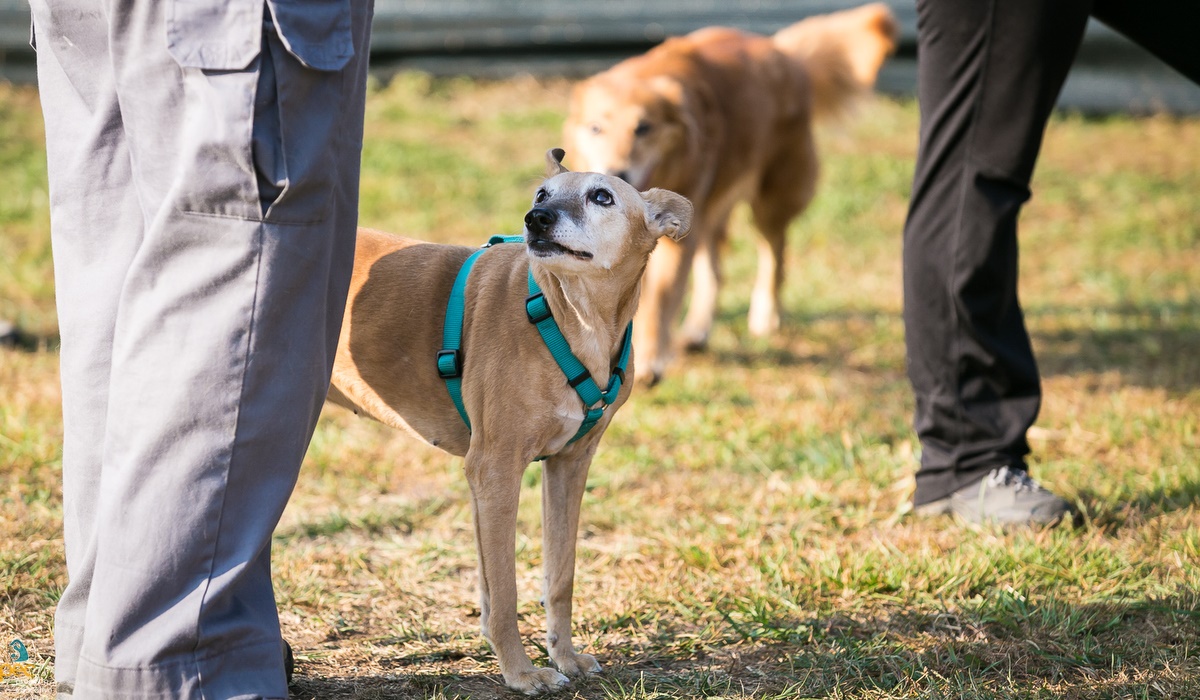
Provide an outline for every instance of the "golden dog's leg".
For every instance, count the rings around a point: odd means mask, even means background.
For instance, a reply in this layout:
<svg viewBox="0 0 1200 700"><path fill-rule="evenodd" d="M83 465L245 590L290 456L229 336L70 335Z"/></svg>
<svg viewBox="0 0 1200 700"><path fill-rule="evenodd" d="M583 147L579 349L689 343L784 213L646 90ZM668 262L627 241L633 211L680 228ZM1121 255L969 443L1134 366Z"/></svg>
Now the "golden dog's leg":
<svg viewBox="0 0 1200 700"><path fill-rule="evenodd" d="M806 128L792 134L795 140L779 150L774 160L765 173L758 192L750 203L755 224L761 235L758 245L758 270L752 295L748 323L750 332L757 337L767 336L778 330L781 324L780 292L784 281L785 261L784 256L788 226L792 220L808 206L814 194L818 168L818 162L811 132Z"/></svg>
<svg viewBox="0 0 1200 700"><path fill-rule="evenodd" d="M524 651L517 624L517 597L515 575L515 536L521 475L524 466L501 465L475 457L473 453L467 455L466 474L471 487L477 546L480 562L481 622L484 634L497 654L502 676L509 687L530 694L557 689L568 683L568 679L553 669L535 667Z"/></svg>
<svg viewBox="0 0 1200 700"><path fill-rule="evenodd" d="M720 252L727 234L727 218L722 220L717 229L699 244L692 265L693 282L692 293L682 331L682 339L686 348L692 352L706 348L713 326L721 283Z"/></svg>
<svg viewBox="0 0 1200 700"><path fill-rule="evenodd" d="M580 509L593 449L587 450L582 456L560 457L556 456L547 460L543 469L543 486L544 602L547 612L547 646L551 659L562 672L570 676L600 672L600 665L593 656L575 653L572 641L572 603L576 548Z"/></svg>
<svg viewBox="0 0 1200 700"><path fill-rule="evenodd" d="M680 243L662 239L650 257L643 283L641 298L634 324L634 344L637 356L636 368L637 380L652 385L661 379L671 358L671 329L679 312L686 288L687 275L694 255L693 234Z"/></svg>
<svg viewBox="0 0 1200 700"><path fill-rule="evenodd" d="M766 337L778 330L781 324L780 303L779 297L784 277L784 252L786 237L784 228L782 233L778 230L764 232L758 243L758 269L751 299L748 322L749 331L756 337Z"/></svg>

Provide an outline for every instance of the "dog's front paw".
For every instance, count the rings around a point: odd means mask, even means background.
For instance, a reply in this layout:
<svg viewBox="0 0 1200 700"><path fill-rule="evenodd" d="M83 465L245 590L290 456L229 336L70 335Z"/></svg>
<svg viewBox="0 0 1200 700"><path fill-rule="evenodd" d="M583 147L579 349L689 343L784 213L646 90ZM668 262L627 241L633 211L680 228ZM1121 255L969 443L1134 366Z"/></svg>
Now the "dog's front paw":
<svg viewBox="0 0 1200 700"><path fill-rule="evenodd" d="M527 671L517 672L511 676L505 675L506 684L511 688L532 695L559 690L569 684L569 678L551 668L532 668Z"/></svg>
<svg viewBox="0 0 1200 700"><path fill-rule="evenodd" d="M577 676L601 672L601 667L595 657L585 654L572 653L552 657L553 662L557 665L560 671L568 676Z"/></svg>
<svg viewBox="0 0 1200 700"><path fill-rule="evenodd" d="M635 381L642 386L648 388L654 387L661 381L663 374L662 369L654 369L647 364L645 368L639 364L636 369L635 374Z"/></svg>

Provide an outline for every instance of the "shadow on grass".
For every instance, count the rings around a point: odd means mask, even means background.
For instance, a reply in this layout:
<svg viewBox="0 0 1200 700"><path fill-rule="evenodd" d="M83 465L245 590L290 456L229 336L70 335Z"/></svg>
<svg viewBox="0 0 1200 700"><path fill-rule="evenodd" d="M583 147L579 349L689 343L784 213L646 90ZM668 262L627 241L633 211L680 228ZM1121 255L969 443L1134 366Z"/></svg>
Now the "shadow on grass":
<svg viewBox="0 0 1200 700"><path fill-rule="evenodd" d="M1105 531L1114 531L1143 525L1148 519L1187 509L1200 502L1200 482L1185 477L1177 484L1170 487L1161 487L1125 498L1110 495L1102 496L1092 489L1082 488L1078 493L1078 499L1089 516L1092 526Z"/></svg>
<svg viewBox="0 0 1200 700"><path fill-rule="evenodd" d="M1164 389L1172 393L1185 393L1200 386L1200 301L1186 303L1160 302L1102 307L1042 306L1026 311L1027 322L1030 326L1039 367L1044 377L1102 373L1114 371L1119 373L1122 384Z"/></svg>
<svg viewBox="0 0 1200 700"><path fill-rule="evenodd" d="M502 684L498 673L493 676L483 675L469 676L451 672L439 673L408 672L400 671L381 675L343 676L328 676L324 677L297 675L289 687L289 696L294 700L381 700L395 698L484 698L525 697L520 694L507 690Z"/></svg>
<svg viewBox="0 0 1200 700"><path fill-rule="evenodd" d="M586 650L599 656L605 670L598 676L574 679L567 692L574 698L687 698L714 697L775 699L821 697L1022 698L1200 697L1200 657L1191 641L1200 635L1200 596L1193 592L1169 598L1082 605L1052 596L1029 598L1007 589L987 591L955 608L913 610L896 602L877 612L763 616L748 620L738 609L721 610L728 625L695 647L693 629L664 617L650 639L637 644L617 641ZM521 698L503 686L494 659L467 658L470 668L456 664L461 658L438 657L436 651L426 659L382 660L368 675L329 677L298 675L291 689L293 698ZM623 640L622 629L611 629L603 638ZM624 630L636 636L650 630Z"/></svg>
<svg viewBox="0 0 1200 700"><path fill-rule="evenodd" d="M1039 366L1044 377L1119 372L1122 383L1186 394L1200 385L1200 302L1158 302L1145 304L1098 307L1043 306L1026 311L1034 342ZM882 325L903 329L900 314L875 310L838 310L808 313L802 311L789 313L779 336L785 343L794 339L806 340L814 349L802 353L778 343L752 339L746 334L744 320L747 309L744 305L722 309L716 323L734 328L738 343L705 351L719 364L755 367L850 366L848 348L860 340L860 334L870 334L871 343L881 340L875 329ZM903 364L903 343L898 336L888 361Z"/></svg>
<svg viewBox="0 0 1200 700"><path fill-rule="evenodd" d="M57 351L61 344L59 334L55 333L42 335L36 334L20 328L6 328L4 334L0 336L0 349L14 349L27 352L50 351Z"/></svg>
<svg viewBox="0 0 1200 700"><path fill-rule="evenodd" d="M774 338L762 339L751 337L746 327L747 305L720 309L714 326L732 328L737 338L737 343L688 352L693 355L707 355L720 365L747 367L833 367L846 364L845 346L854 336L839 332L833 337L827 325L818 333L813 333L813 327L819 324L849 324L875 326L881 323L901 323L900 314L875 310L837 310L822 312L786 312L780 329ZM807 340L817 351L801 352L780 343L789 344L798 340ZM900 346L897 357L901 359L903 350Z"/></svg>

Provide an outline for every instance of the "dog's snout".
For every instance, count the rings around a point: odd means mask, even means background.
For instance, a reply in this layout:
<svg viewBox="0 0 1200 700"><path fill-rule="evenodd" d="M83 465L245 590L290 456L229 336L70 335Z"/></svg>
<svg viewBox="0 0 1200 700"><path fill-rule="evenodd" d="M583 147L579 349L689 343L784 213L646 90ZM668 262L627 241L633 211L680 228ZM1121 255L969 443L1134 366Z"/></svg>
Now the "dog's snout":
<svg viewBox="0 0 1200 700"><path fill-rule="evenodd" d="M537 234L544 234L552 227L557 220L557 215L554 211L538 207L530 210L526 215L524 220L526 225L530 232Z"/></svg>

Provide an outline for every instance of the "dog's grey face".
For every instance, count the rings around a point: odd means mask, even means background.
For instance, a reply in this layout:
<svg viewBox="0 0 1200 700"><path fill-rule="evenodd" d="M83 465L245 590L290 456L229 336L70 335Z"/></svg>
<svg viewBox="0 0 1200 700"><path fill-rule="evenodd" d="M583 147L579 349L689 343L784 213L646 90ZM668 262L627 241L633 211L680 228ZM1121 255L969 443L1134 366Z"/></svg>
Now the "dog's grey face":
<svg viewBox="0 0 1200 700"><path fill-rule="evenodd" d="M642 265L662 235L677 240L688 234L693 211L691 203L681 195L662 189L652 189L642 193L620 178L604 174L571 172L561 164L565 153L560 149L552 149L546 153L546 177L534 195L533 206L525 216L527 251L532 260L557 272L570 274L609 273L623 260Z"/></svg>
<svg viewBox="0 0 1200 700"><path fill-rule="evenodd" d="M611 270L618 261L631 252L631 247L652 247L657 236L650 233L645 225L647 205L640 192L619 178L597 173L563 172L545 180L534 195L533 205L525 217L525 234L529 255L543 264L565 272L584 272L594 270Z"/></svg>

